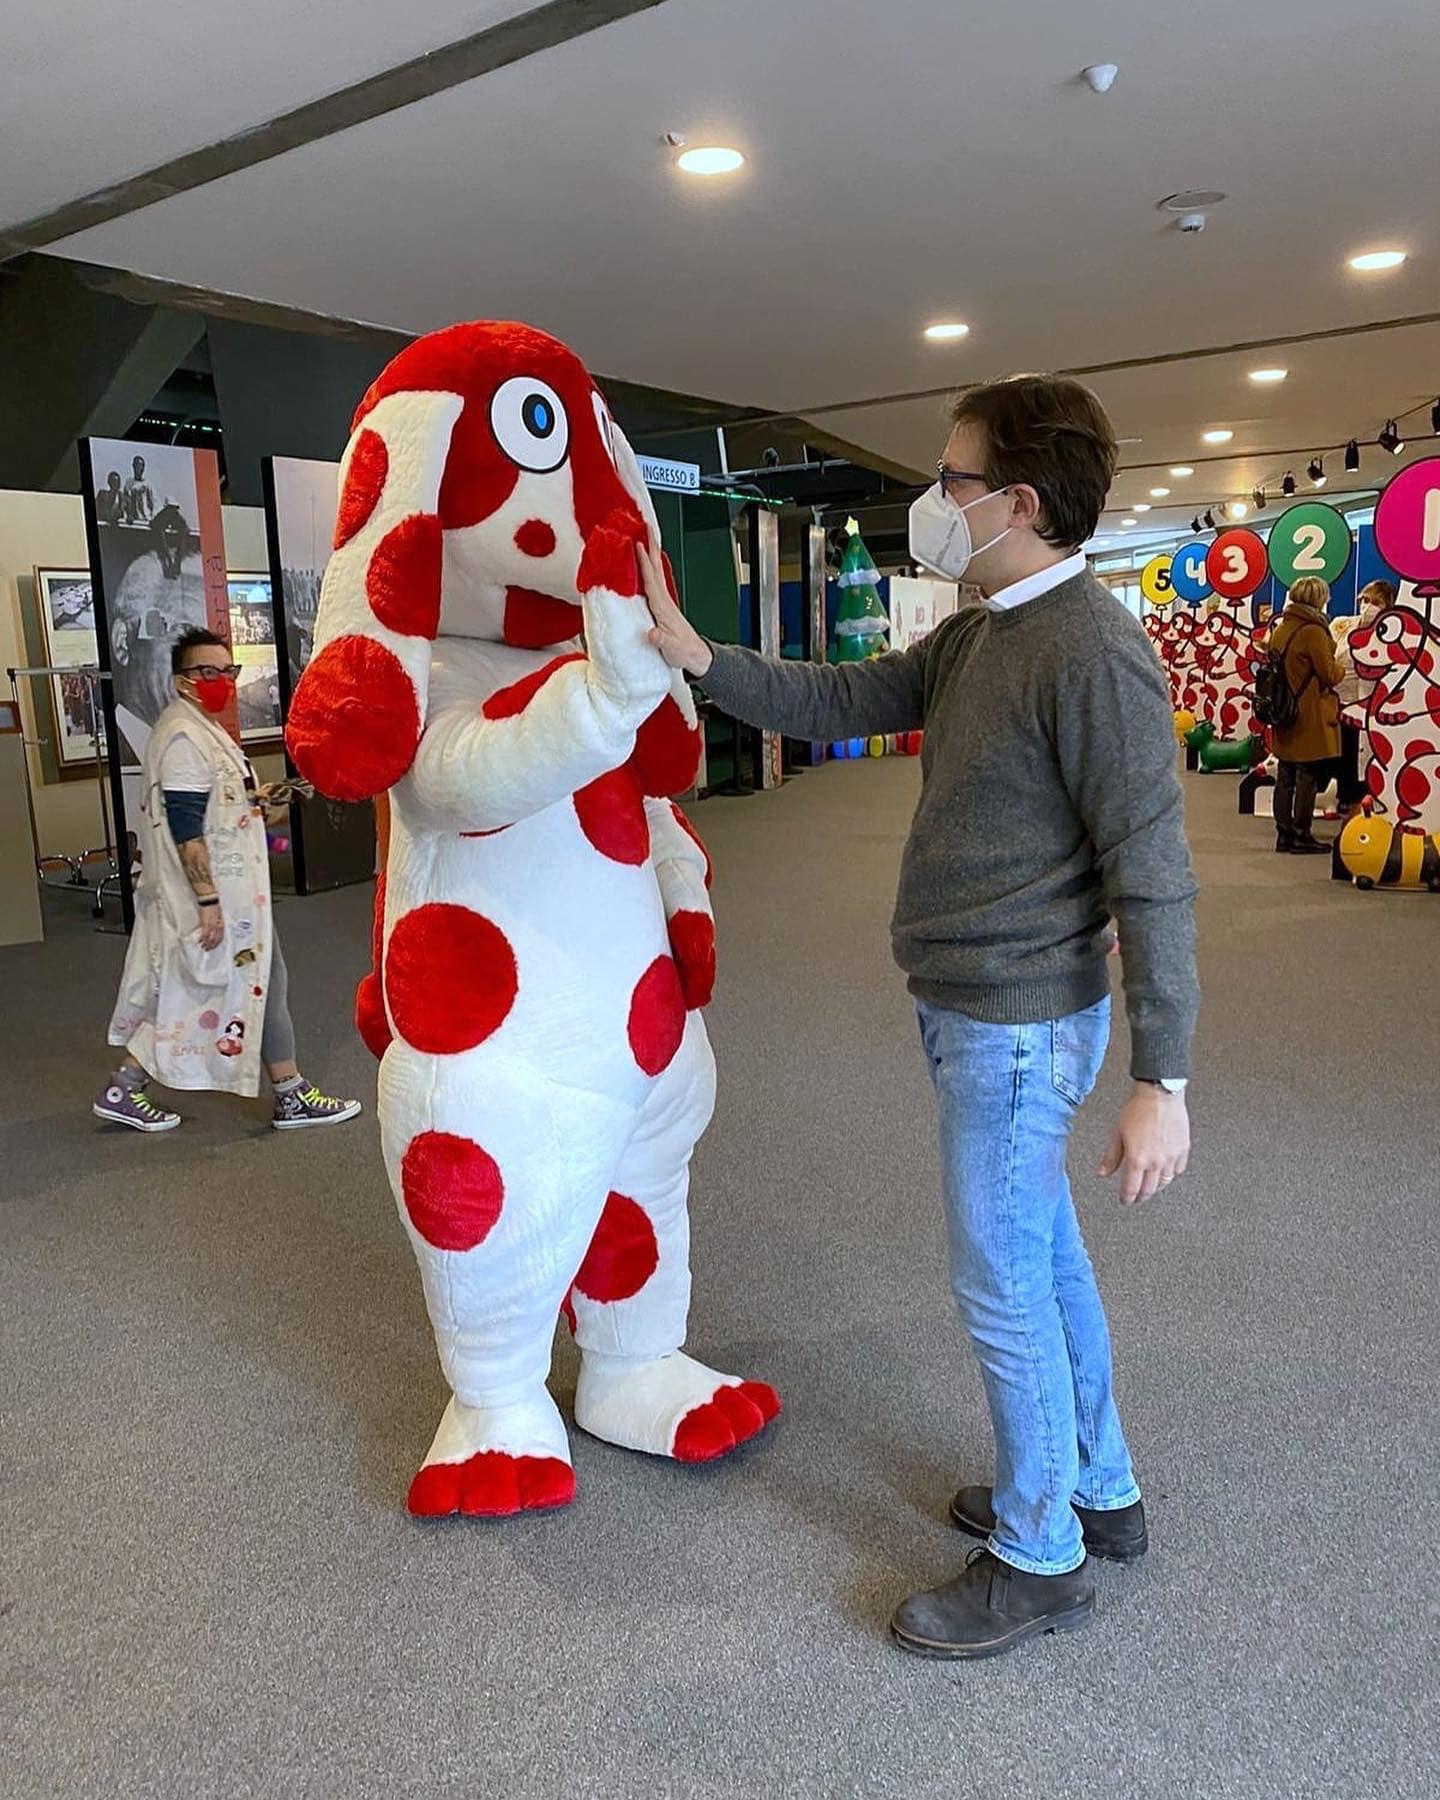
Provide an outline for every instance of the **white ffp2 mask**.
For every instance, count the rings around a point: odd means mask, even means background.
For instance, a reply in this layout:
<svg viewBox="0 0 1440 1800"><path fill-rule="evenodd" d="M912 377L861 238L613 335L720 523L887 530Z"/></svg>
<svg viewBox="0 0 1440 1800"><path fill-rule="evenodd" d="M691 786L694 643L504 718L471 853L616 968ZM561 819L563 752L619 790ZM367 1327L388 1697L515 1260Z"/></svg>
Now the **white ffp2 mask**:
<svg viewBox="0 0 1440 1800"><path fill-rule="evenodd" d="M975 556L996 543L1012 529L1008 526L979 546L974 545L966 515L969 509L1005 489L991 491L957 508L944 495L941 483L937 481L914 502L909 510L908 535L910 553L914 560L950 580L959 581Z"/></svg>

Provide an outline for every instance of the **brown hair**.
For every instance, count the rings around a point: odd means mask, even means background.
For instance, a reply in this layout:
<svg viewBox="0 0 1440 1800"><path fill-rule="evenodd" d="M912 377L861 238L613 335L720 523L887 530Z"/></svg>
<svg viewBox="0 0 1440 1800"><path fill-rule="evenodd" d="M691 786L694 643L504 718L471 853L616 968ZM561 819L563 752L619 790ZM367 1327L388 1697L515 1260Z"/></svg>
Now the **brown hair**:
<svg viewBox="0 0 1440 1800"><path fill-rule="evenodd" d="M1310 607L1323 613L1327 610L1330 598L1330 586L1324 579L1314 576L1304 576L1294 582L1290 590L1290 597L1296 604Z"/></svg>
<svg viewBox="0 0 1440 1800"><path fill-rule="evenodd" d="M1376 579L1366 584L1357 597L1357 604L1362 604L1368 601L1384 608L1392 607L1396 598L1396 587L1386 579Z"/></svg>
<svg viewBox="0 0 1440 1800"><path fill-rule="evenodd" d="M1080 545L1093 534L1116 469L1118 449L1112 426L1096 395L1078 382L1051 374L1023 374L962 389L955 397L950 412L953 423L975 422L982 427L986 444L983 473L992 490L1020 484L1034 487L1042 505L1036 531L1049 545Z"/></svg>

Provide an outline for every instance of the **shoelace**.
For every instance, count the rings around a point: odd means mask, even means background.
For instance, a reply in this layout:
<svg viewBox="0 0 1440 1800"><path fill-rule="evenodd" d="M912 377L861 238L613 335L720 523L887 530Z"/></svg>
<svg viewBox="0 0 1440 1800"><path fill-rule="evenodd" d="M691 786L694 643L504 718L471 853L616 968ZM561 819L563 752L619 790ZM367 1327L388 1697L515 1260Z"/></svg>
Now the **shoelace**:
<svg viewBox="0 0 1440 1800"><path fill-rule="evenodd" d="M154 1104L143 1090L132 1091L131 1098L136 1107L144 1113L163 1117L164 1110Z"/></svg>

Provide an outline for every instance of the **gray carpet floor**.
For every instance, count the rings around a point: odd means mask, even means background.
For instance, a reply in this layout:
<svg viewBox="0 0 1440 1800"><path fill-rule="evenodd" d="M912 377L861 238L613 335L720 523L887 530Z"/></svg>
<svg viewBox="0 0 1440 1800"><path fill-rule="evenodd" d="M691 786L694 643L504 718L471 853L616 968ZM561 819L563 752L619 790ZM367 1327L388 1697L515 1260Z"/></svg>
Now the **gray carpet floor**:
<svg viewBox="0 0 1440 1800"><path fill-rule="evenodd" d="M903 1658L883 1629L896 1598L955 1569L968 1545L941 1522L954 1483L989 1474L989 1427L944 1279L929 1088L885 929L917 768L898 760L809 772L775 796L706 803L697 814L716 856L723 976L711 1023L722 1078L719 1114L696 1159L692 1349L781 1388L788 1410L764 1441L723 1466L685 1470L576 1438L579 1499L568 1512L501 1523L410 1521L402 1498L445 1399L412 1265L380 1167L373 1116L337 1132L272 1134L262 1106L187 1096L185 1128L158 1140L99 1126L87 1113L123 946L61 906L44 948L0 951L3 1004L0 1787L7 1796L856 1795L1055 1800L1060 1796L1423 1796L1440 1792L1436 1723L1437 1032L1433 981L1440 901L1334 887L1325 864L1272 857L1264 823L1237 819L1229 777L1189 778L1190 827L1202 878L1204 1021L1194 1098L1194 1173L1166 1199L1126 1212L1092 1175L1123 1081L1121 1046L1076 1134L1077 1197L1111 1311L1123 1409L1149 1501L1155 1549L1139 1570L1100 1569L1101 1614L1090 1629L969 1669ZM373 1095L373 1067L348 1030L349 990L366 957L366 897L353 891L280 905L306 1070L333 1087ZM554 1385L568 1404L575 1360L562 1333Z"/></svg>

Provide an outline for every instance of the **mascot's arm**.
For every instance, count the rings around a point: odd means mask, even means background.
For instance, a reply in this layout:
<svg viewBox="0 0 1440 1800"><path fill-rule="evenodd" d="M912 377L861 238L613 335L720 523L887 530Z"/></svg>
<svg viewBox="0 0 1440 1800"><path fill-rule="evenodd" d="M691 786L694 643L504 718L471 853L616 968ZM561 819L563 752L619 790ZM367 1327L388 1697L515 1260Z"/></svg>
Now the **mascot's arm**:
<svg viewBox="0 0 1440 1800"><path fill-rule="evenodd" d="M710 865L705 848L679 809L666 799L646 799L645 806L651 841L651 857L668 924L672 953L680 972L687 1008L694 1010L710 1004L716 973L715 928L709 895Z"/></svg>
<svg viewBox="0 0 1440 1800"><path fill-rule="evenodd" d="M634 544L641 527L618 516L591 536L579 571L588 656L573 651L490 696L479 709L462 703L439 710L428 720L405 786L418 813L436 830L495 831L554 805L627 761L639 728L670 690L670 671L647 639L651 621L640 594Z"/></svg>

